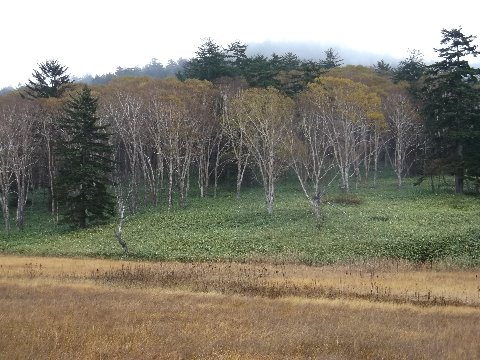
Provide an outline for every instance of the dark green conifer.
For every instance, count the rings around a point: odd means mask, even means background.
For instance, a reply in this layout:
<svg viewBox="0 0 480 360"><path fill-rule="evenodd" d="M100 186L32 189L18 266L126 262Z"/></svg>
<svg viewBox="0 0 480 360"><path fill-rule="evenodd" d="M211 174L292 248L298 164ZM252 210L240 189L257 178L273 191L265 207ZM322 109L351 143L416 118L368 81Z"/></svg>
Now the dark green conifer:
<svg viewBox="0 0 480 360"><path fill-rule="evenodd" d="M39 66L39 70L35 70L32 74L34 80L30 79L26 85L26 92L28 96L35 98L41 98L60 97L72 82L67 72L68 68L63 66L56 60L47 60L46 62L38 64Z"/></svg>
<svg viewBox="0 0 480 360"><path fill-rule="evenodd" d="M81 92L71 98L66 104L63 116L59 124L61 138L58 143L57 149L60 161L60 169L57 181L58 194L58 202L60 206L60 212L63 216L63 222L75 227L83 228L91 224L101 222L113 215L114 207L113 196L107 191L110 183L109 176L113 168L111 157L113 151L109 141L109 135L105 126L99 125L96 115L97 99L93 97L89 88L85 85Z"/></svg>
<svg viewBox="0 0 480 360"><path fill-rule="evenodd" d="M427 67L426 75L422 91L426 121L426 126L432 146L432 159L443 165L443 171L447 170L455 175L455 193L463 193L465 175L478 175L479 169L480 117L480 105L479 70L471 67L465 57L469 55L478 56L477 46L472 44L475 36L465 36L460 29L443 30L441 43L444 47L435 50L438 54L441 60Z"/></svg>

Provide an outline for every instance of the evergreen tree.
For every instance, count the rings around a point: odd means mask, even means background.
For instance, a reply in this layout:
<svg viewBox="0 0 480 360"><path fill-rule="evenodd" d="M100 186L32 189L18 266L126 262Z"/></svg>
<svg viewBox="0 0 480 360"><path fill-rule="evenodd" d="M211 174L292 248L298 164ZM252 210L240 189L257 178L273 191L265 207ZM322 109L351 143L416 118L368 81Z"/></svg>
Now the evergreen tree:
<svg viewBox="0 0 480 360"><path fill-rule="evenodd" d="M68 74L66 74L68 68L63 66L56 60L48 60L44 63L37 64L39 65L39 70L35 70L32 74L33 80L30 79L26 85L26 92L28 96L35 98L41 98L60 97L72 82Z"/></svg>
<svg viewBox="0 0 480 360"><path fill-rule="evenodd" d="M377 63L373 65L373 68L375 72L381 75L391 75L391 74L393 70L392 66L388 63L382 59L379 61L377 61Z"/></svg>
<svg viewBox="0 0 480 360"><path fill-rule="evenodd" d="M183 72L180 73L180 78L183 79L194 78L202 80L214 81L216 79L228 75L228 68L225 51L211 39L207 39L198 49L196 52L196 57L189 60L185 65Z"/></svg>
<svg viewBox="0 0 480 360"><path fill-rule="evenodd" d="M266 57L262 55L257 55L246 59L244 69L244 76L248 83L252 87L258 87L263 88L274 87L278 88L280 84L277 78L280 71L279 63L277 55L273 54L271 59Z"/></svg>
<svg viewBox="0 0 480 360"><path fill-rule="evenodd" d="M325 50L325 59L320 61L321 66L326 69L330 69L341 66L343 64L343 60L340 56L338 52L332 48L328 48L330 49Z"/></svg>
<svg viewBox="0 0 480 360"><path fill-rule="evenodd" d="M203 80L207 80L213 82L222 77L234 77L242 75L247 59L246 53L247 45L243 44L238 41L229 44L226 48L222 48L209 38L205 40L203 44L197 49L195 57L187 61L183 65L183 71L177 72L177 77L182 80L193 78Z"/></svg>
<svg viewBox="0 0 480 360"><path fill-rule="evenodd" d="M113 214L114 204L112 195L108 192L109 176L113 168L111 159L112 149L108 142L110 136L106 131L106 126L100 126L97 122L96 112L97 106L97 99L93 97L89 88L85 85L81 92L68 101L64 110L64 115L60 121L59 126L62 136L57 148L61 161L57 187L58 189L57 195L61 213L63 217L63 222L75 227L83 228L94 222L99 222L105 220Z"/></svg>
<svg viewBox="0 0 480 360"><path fill-rule="evenodd" d="M432 159L444 164L444 170L448 170L455 175L455 193L463 193L465 173L472 175L478 171L479 156L478 147L480 141L480 89L478 85L480 72L469 65L468 61L464 59L467 55L478 55L477 46L472 44L475 36L465 36L460 29L442 30L441 45L445 46L435 50L442 60L427 67L425 82L422 90L427 129L433 149Z"/></svg>
<svg viewBox="0 0 480 360"><path fill-rule="evenodd" d="M394 69L394 81L398 82L401 81L406 81L411 84L418 81L424 73L426 69L426 66L423 58L423 54L417 50L411 50L409 56L404 59L400 61L399 65Z"/></svg>
<svg viewBox="0 0 480 360"><path fill-rule="evenodd" d="M227 74L232 77L239 76L243 74L245 68L247 57L246 53L247 45L240 42L241 41L236 41L228 45L228 46L224 51L225 55L225 59L227 63Z"/></svg>
<svg viewBox="0 0 480 360"><path fill-rule="evenodd" d="M410 86L409 89L410 94L414 97L414 99L418 100L420 96L420 85L419 85L421 77L424 75L426 69L426 65L423 58L423 54L417 50L412 50L407 58L401 60L399 64L393 71L393 79L395 82L404 81L408 82Z"/></svg>

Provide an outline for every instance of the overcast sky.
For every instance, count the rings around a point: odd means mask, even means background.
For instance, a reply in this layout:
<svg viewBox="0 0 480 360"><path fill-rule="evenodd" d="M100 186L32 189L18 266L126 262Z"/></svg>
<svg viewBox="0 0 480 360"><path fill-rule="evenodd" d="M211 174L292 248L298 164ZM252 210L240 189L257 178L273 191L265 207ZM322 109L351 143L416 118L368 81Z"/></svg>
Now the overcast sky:
<svg viewBox="0 0 480 360"><path fill-rule="evenodd" d="M69 67L69 74L76 76L114 72L116 67L144 66L154 57L164 64L170 59L191 58L203 39L210 37L219 45L226 45L236 40L246 43L280 42L308 44L312 49L334 47L378 55L377 59L406 57L410 48L423 51L426 61L435 59L434 47L439 47L441 29L462 26L465 35L480 35L480 1L476 0L400 0L396 1L382 0L313 0L277 1L255 0L172 0L166 1L156 0L2 0L0 4L0 88L26 82L36 65L48 59L56 59L62 64ZM480 38L475 42L480 45Z"/></svg>

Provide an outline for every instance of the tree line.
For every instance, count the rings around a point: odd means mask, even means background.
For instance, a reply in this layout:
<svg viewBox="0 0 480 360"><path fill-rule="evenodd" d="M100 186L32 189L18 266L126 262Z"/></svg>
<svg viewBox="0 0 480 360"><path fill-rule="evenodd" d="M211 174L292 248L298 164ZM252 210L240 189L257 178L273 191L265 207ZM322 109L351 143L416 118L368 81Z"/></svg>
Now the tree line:
<svg viewBox="0 0 480 360"><path fill-rule="evenodd" d="M426 176L438 173L452 173L456 180L456 192L462 193L464 178L479 180L479 104L478 70L470 67L464 56L477 54L474 37L463 36L460 29L442 30L442 48L437 50L442 60L429 66L424 64L420 53L414 51L394 70L382 61L373 67L341 66L340 56L331 49L326 52L326 58L318 62L300 60L293 54L268 57L245 55L246 45L236 42L223 49L209 39L201 46L193 59L188 60L176 78L116 77L107 84L89 87L73 83L66 74L68 69L53 59L42 64L22 90L0 97L0 199L6 232L10 229L10 209L16 209L16 226L22 229L29 192L37 188L48 189L49 210L54 218L77 227L84 227L106 219L117 209L120 220L116 236L120 243L123 220L126 213L134 213L144 206L157 206L163 202L169 208L187 205L190 187L198 186L200 196L215 195L219 182L227 169L234 173L237 198L247 173L263 185L266 209L270 213L274 212L275 189L278 179L290 171L294 173L315 215L320 216L322 199L327 182L337 181L344 192L348 192L362 181L370 181L375 185L381 160L391 165L401 187L405 176L412 172Z"/></svg>

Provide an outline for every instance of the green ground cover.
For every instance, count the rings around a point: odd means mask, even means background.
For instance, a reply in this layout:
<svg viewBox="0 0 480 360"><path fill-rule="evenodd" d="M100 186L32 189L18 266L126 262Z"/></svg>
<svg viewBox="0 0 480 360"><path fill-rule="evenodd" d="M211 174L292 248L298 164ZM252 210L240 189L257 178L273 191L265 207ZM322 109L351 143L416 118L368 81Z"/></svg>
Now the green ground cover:
<svg viewBox="0 0 480 360"><path fill-rule="evenodd" d="M158 260L203 261L212 260L241 261L254 259L322 264L340 261L356 261L375 258L400 259L420 262L443 261L467 265L480 265L480 198L472 196L456 196L445 191L433 194L428 185L412 186L413 180L407 181L404 188L396 189L394 178L381 180L376 189L366 186L361 187L350 196L351 204L344 204L334 190L329 191L329 203L323 205L321 220L315 218L302 194L294 182L279 184L273 216L266 214L262 189L253 187L244 190L240 200L236 200L232 191L221 190L217 198L207 197L202 199L192 193L186 208L167 211L166 207L150 208L128 218L124 228L124 238L128 244L131 258ZM27 214L25 231L14 230L9 234L0 231L0 252L34 255L120 258L122 251L114 236L115 223L72 232L56 225L49 215L38 209L44 205L36 201Z"/></svg>

